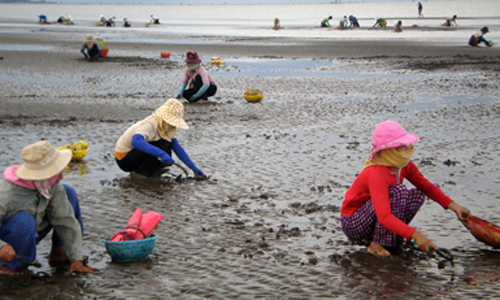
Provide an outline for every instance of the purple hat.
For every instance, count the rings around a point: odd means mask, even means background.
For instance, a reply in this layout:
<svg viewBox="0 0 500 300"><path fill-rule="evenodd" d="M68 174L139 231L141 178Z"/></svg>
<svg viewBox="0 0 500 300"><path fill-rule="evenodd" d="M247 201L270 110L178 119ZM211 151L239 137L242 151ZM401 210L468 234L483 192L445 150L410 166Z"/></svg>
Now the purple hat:
<svg viewBox="0 0 500 300"><path fill-rule="evenodd" d="M201 63L201 61L196 52L194 51L188 51L186 54L186 58L184 62L189 63Z"/></svg>
<svg viewBox="0 0 500 300"><path fill-rule="evenodd" d="M371 161L377 152L385 149L394 148L405 145L410 145L416 142L422 138L412 134L408 134L403 127L396 122L392 121L383 121L376 126L373 133L373 141L371 145L371 150L367 160Z"/></svg>

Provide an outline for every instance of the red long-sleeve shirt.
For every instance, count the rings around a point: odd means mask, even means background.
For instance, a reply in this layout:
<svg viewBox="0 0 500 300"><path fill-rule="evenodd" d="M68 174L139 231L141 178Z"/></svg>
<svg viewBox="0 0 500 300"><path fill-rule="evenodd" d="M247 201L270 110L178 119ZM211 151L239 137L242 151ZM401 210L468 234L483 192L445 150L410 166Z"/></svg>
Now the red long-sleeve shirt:
<svg viewBox="0 0 500 300"><path fill-rule="evenodd" d="M351 216L367 201L371 199L379 222L389 230L410 240L415 229L405 223L392 214L389 199L389 187L399 182L391 167L378 165L374 165L366 168L360 173L346 193L345 198L341 208L341 215L346 216ZM410 161L405 167L400 170L399 184L403 182L405 178L417 188L425 193L427 197L437 202L445 209L453 200L445 195L442 191L423 176L414 163Z"/></svg>

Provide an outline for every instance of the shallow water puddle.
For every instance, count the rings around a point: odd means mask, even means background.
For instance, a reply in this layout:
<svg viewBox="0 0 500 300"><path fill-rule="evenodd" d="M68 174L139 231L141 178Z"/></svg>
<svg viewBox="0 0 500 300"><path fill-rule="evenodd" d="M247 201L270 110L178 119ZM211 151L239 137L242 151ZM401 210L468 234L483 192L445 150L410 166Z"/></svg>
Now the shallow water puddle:
<svg viewBox="0 0 500 300"><path fill-rule="evenodd" d="M326 60L296 59L260 59L239 58L224 60L225 67L217 69L215 68L211 70L216 76L223 77L241 76L250 77L295 77L318 78L379 78L397 78L396 74L382 73L344 72L340 72L331 70L332 65L341 65L345 63Z"/></svg>
<svg viewBox="0 0 500 300"><path fill-rule="evenodd" d="M483 96L459 95L448 95L426 94L420 94L416 96L418 102L410 103L396 104L397 108L411 114L418 113L427 110L432 109L437 110L450 107L464 106L481 103L493 103L499 101L498 98Z"/></svg>
<svg viewBox="0 0 500 300"><path fill-rule="evenodd" d="M0 51L49 51L50 49L51 48L47 46L31 45L0 45Z"/></svg>

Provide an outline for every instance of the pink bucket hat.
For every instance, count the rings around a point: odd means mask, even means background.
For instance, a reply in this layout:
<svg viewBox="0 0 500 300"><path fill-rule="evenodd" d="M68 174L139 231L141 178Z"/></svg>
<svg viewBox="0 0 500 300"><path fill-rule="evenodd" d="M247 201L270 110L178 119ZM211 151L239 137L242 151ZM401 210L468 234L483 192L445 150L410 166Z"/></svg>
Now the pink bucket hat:
<svg viewBox="0 0 500 300"><path fill-rule="evenodd" d="M402 126L396 122L392 121L383 121L376 126L373 133L373 141L371 145L371 149L368 158L371 161L377 152L385 149L394 148L404 145L409 145L415 143L422 138L412 134L408 134Z"/></svg>
<svg viewBox="0 0 500 300"><path fill-rule="evenodd" d="M188 51L186 54L186 60L185 58L184 62L189 63L201 63L201 59L199 58L197 53L194 51Z"/></svg>

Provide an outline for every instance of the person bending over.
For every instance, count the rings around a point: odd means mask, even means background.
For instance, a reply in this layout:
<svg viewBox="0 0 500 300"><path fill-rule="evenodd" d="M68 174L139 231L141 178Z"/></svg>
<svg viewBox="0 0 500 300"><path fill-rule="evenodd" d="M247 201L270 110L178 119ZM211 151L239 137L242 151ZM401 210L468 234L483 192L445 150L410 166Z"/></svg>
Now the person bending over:
<svg viewBox="0 0 500 300"><path fill-rule="evenodd" d="M177 138L177 129L188 129L188 126L183 119L184 109L182 103L175 99L169 99L159 108L149 116L128 128L117 141L114 154L116 162L120 169L126 172L133 172L149 178L156 177L160 177L174 162L172 155L172 150L180 160L193 171L196 179L206 179L205 175L192 161L180 144Z"/></svg>
<svg viewBox="0 0 500 300"><path fill-rule="evenodd" d="M334 18L331 16L329 16L329 17L322 20L320 24L320 27L331 27L330 22L328 22Z"/></svg>
<svg viewBox="0 0 500 300"><path fill-rule="evenodd" d="M446 19L446 21L440 25L443 26L450 27L454 25L454 26L458 26L456 21L457 17L457 15L455 15L451 18Z"/></svg>
<svg viewBox="0 0 500 300"><path fill-rule="evenodd" d="M386 27L387 25L387 20L382 18L377 18L375 24L371 27L376 27L378 25L380 27Z"/></svg>

